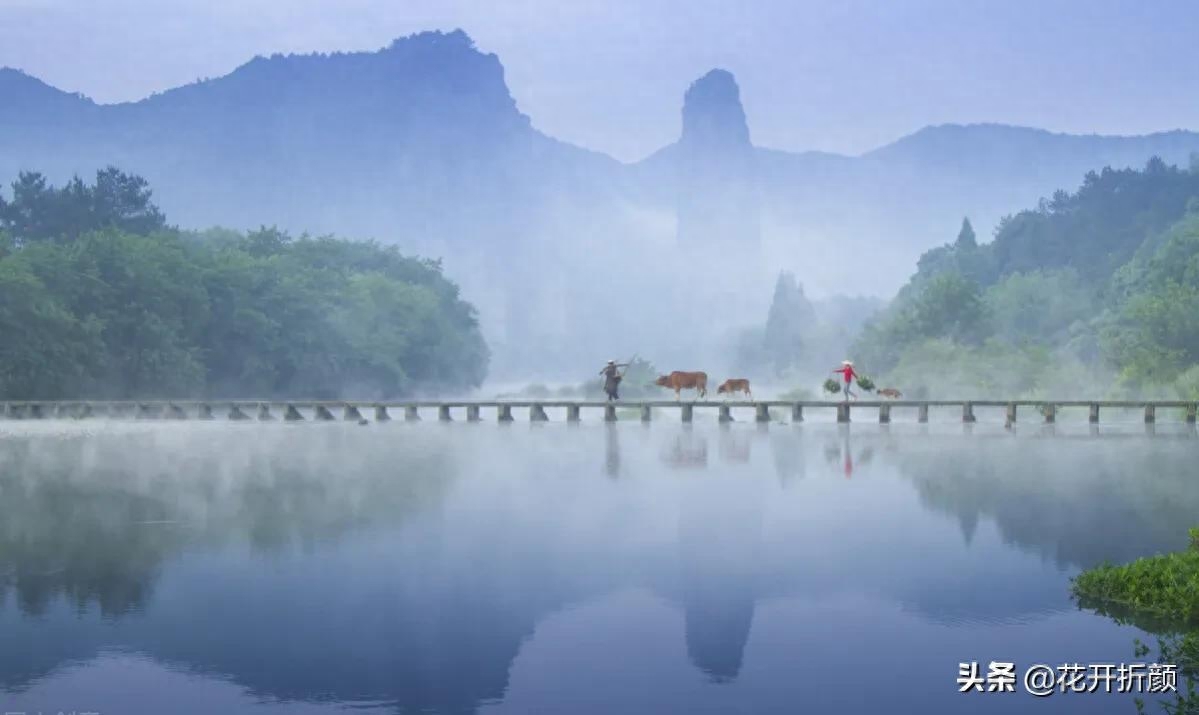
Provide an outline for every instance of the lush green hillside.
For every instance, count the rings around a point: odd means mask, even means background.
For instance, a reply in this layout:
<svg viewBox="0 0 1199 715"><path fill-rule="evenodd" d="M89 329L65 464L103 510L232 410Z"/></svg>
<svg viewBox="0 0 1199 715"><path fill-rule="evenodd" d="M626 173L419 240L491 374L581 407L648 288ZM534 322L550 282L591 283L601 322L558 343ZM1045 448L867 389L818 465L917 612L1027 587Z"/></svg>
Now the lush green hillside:
<svg viewBox="0 0 1199 715"><path fill-rule="evenodd" d="M112 170L100 172L94 185L77 180L57 189L36 175L21 175L7 201L0 199L0 378L0 398L207 396L389 396L477 386L484 377L488 356L472 307L460 299L457 286L445 278L438 263L401 256L395 248L328 238L297 238L267 227L245 235L228 231L184 232L168 227L143 180Z"/></svg>
<svg viewBox="0 0 1199 715"><path fill-rule="evenodd" d="M1092 394L1098 391L1199 396L1199 232L1199 169L1173 168L1154 158L1141 171L1108 169L1087 175L1077 193L1058 192L1035 208L1003 219L992 242L980 245L966 220L955 242L930 251L921 258L917 272L887 309L864 329L853 350L866 369L887 375L887 381L906 385L917 393L1061 395Z"/></svg>

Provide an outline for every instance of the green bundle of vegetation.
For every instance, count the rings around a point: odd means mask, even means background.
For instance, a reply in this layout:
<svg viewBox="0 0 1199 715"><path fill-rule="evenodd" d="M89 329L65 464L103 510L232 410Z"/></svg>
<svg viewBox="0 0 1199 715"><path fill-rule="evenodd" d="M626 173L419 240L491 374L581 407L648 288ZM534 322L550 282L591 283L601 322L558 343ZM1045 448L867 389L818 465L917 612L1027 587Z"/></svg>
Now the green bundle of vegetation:
<svg viewBox="0 0 1199 715"><path fill-rule="evenodd" d="M875 390L875 384L868 376L858 376L856 381L858 386L863 390L869 392Z"/></svg>
<svg viewBox="0 0 1199 715"><path fill-rule="evenodd" d="M1073 589L1077 596L1119 606L1135 613L1148 615L1186 626L1199 626L1199 529L1190 529L1191 548L1186 551L1143 558L1126 565L1118 566L1107 564L1085 571L1074 580Z"/></svg>
<svg viewBox="0 0 1199 715"><path fill-rule="evenodd" d="M25 173L14 183L11 202L0 198L0 335L21 337L0 342L0 399L191 397L344 397L385 398L427 391L475 387L483 381L489 356L472 305L460 299L458 287L443 275L439 262L403 256L394 247L330 238L294 237L270 227L246 234L220 230L197 233L171 228L151 201L145 181L112 169L99 172L93 186L76 179L61 189L48 185L41 175Z"/></svg>
<svg viewBox="0 0 1199 715"><path fill-rule="evenodd" d="M823 383L823 389L828 393L835 394L841 391L841 385L837 380L830 378Z"/></svg>

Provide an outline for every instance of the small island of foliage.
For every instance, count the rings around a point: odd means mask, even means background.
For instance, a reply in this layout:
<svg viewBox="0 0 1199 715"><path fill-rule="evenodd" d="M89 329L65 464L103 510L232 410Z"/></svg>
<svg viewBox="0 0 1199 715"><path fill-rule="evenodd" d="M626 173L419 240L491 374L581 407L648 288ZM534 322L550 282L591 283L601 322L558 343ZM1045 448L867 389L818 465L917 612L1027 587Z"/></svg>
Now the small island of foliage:
<svg viewBox="0 0 1199 715"><path fill-rule="evenodd" d="M1130 623L1158 636L1157 662L1176 665L1184 681L1172 699L1161 703L1164 711L1173 715L1183 713L1199 713L1199 693L1196 682L1199 678L1199 527L1190 530L1190 548L1185 551L1142 558L1125 565L1104 564L1081 573L1073 582L1073 592L1080 605L1111 617L1119 623ZM1135 651L1138 658L1149 654L1150 648L1138 640ZM1138 710L1143 710L1143 702L1138 701Z"/></svg>
<svg viewBox="0 0 1199 715"><path fill-rule="evenodd" d="M58 188L36 173L22 173L12 186L11 198L0 201L0 399L237 397L386 398L428 391L478 387L485 375L489 355L473 307L461 299L458 287L444 276L439 262L403 256L395 247L326 237L294 237L270 227L244 233L220 229L198 232L169 227L145 180L111 168L98 172L94 184L77 178Z"/></svg>

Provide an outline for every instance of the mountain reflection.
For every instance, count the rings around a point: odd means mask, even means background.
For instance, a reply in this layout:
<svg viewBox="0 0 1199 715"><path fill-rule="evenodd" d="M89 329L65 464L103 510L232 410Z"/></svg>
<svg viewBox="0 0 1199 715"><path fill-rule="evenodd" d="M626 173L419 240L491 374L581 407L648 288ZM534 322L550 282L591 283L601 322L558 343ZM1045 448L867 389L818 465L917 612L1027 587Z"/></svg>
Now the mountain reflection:
<svg viewBox="0 0 1199 715"><path fill-rule="evenodd" d="M138 652L179 668L232 680L259 697L310 702L382 702L396 712L474 712L480 703L504 697L513 663L547 616L628 588L645 589L678 608L687 659L713 683L736 682L753 639L757 603L774 597L822 597L852 589L876 592L927 618L1021 616L1061 607L1066 598L1054 583L1005 586L1003 603L985 596L1014 577L982 563L959 565L968 572L896 561L895 553L924 553L930 546L900 528L886 549L874 548L878 535L851 517L872 489L890 488L884 507L914 493L932 519L953 518L967 547L979 539L980 524L994 524L1004 542L1072 568L1176 547L1199 503L1187 485L1193 442L1095 440L1065 455L1062 440L955 434L932 436L826 426L773 429L654 426L648 433L631 426L494 430L431 425L353 427L192 425L0 436L0 634L0 687L16 692L70 662L85 662L109 648ZM808 477L845 475L845 464L879 478L848 482ZM1094 538L1117 524L1128 539ZM709 440L715 440L720 461L708 463Z"/></svg>

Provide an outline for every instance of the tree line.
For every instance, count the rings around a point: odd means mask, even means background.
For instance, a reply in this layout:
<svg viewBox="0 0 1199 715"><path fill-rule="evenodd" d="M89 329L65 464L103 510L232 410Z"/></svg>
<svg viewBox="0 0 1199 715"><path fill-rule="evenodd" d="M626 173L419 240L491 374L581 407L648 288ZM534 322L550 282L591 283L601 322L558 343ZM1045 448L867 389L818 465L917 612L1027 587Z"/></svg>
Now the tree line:
<svg viewBox="0 0 1199 715"><path fill-rule="evenodd" d="M403 256L395 247L331 237L294 236L267 226L247 233L218 229L191 232L168 225L145 180L110 167L97 173L92 183L77 178L57 187L36 172L22 173L11 186L11 199L0 199L0 399L200 397L243 397L384 398L478 386L485 376L489 356L474 309L445 276L438 261Z"/></svg>
<svg viewBox="0 0 1199 715"><path fill-rule="evenodd" d="M1089 172L1077 192L1059 191L1036 207L1002 219L990 244L980 244L969 221L965 219L955 241L924 253L915 274L888 307L866 326L852 348L856 359L893 382L959 394L1046 395L1095 394L1097 387L1113 395L1134 394L1199 398L1199 166L1182 169L1153 158L1142 168Z"/></svg>

